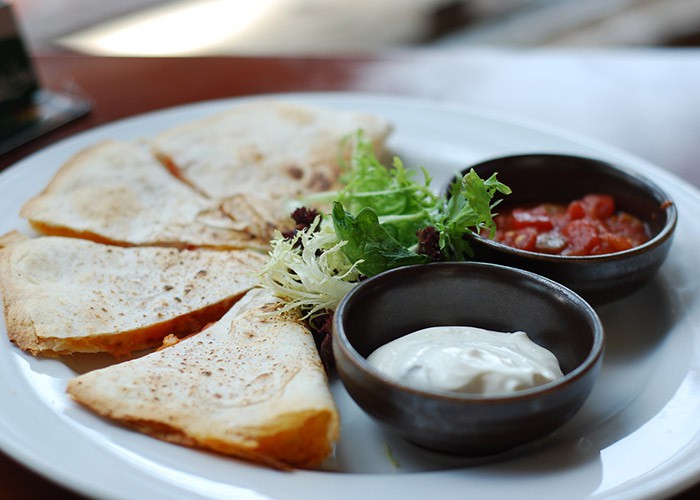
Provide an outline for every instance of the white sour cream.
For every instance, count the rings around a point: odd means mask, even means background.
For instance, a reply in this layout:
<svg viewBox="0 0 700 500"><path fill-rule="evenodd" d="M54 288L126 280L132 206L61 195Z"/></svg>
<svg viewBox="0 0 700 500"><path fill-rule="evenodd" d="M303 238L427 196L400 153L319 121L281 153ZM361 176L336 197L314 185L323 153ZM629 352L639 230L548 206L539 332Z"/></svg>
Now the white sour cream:
<svg viewBox="0 0 700 500"><path fill-rule="evenodd" d="M547 383L563 376L557 359L553 353L531 341L525 332L503 333L465 326L446 326L428 328L411 333L380 347L366 359L381 372L404 383L418 388L476 394L506 394Z"/></svg>

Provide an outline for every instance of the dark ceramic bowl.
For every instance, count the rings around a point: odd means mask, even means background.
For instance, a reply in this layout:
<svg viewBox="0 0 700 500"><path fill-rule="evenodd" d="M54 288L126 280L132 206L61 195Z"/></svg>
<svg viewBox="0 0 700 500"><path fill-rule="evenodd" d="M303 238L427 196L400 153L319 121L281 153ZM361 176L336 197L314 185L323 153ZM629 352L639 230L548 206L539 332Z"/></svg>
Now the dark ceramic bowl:
<svg viewBox="0 0 700 500"><path fill-rule="evenodd" d="M603 330L597 314L584 300L568 289L548 279L528 272L494 264L460 262L456 263L438 263L405 267L383 273L361 283L343 299L336 311L334 323L333 350L339 375L351 397L373 418L417 445L451 454L480 455L500 452L549 434L573 416L589 394L599 371L603 349ZM553 352L559 360L564 377L541 386L501 396L473 395L413 388L384 375L365 360L376 348L423 327L465 325L501 331L525 331L533 341Z"/></svg>
<svg viewBox="0 0 700 500"><path fill-rule="evenodd" d="M632 214L646 224L652 237L648 242L636 248L611 254L590 256L573 256L551 255L516 249L476 235L469 236L477 260L502 264L528 270L555 280L570 288L592 303L597 304L612 301L634 292L650 280L666 258L670 249L677 220L676 208L667 194L650 181L606 162L583 157L549 154L529 154L492 159L465 169L464 174L472 167L484 180L494 173L498 173L498 179L513 190L497 208L546 202L566 203L590 193L609 194L615 199L617 209Z"/></svg>

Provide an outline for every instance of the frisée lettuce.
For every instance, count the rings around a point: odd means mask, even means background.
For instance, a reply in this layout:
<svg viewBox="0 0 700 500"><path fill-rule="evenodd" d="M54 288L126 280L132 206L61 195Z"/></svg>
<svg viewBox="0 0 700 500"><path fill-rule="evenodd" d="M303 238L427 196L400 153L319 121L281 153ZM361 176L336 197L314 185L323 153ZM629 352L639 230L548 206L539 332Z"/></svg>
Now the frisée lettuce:
<svg viewBox="0 0 700 500"><path fill-rule="evenodd" d="M279 296L287 300L286 309L299 308L311 317L319 313L334 309L343 297L351 290L361 277L358 267L359 262L351 262L342 250L346 242L338 239L330 220L318 216L306 230L296 232L290 239L277 232L271 243L270 259L260 275L263 284Z"/></svg>

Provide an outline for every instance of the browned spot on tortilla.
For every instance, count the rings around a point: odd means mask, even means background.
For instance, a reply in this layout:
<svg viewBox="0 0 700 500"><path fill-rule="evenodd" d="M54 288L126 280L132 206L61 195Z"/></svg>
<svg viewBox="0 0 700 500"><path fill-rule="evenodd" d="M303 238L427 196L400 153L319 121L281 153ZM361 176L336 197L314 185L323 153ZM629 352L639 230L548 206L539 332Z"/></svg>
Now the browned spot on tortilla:
<svg viewBox="0 0 700 500"><path fill-rule="evenodd" d="M331 180L322 172L315 172L311 177L308 183L307 182L307 187L313 190L324 191L331 189L332 184Z"/></svg>
<svg viewBox="0 0 700 500"><path fill-rule="evenodd" d="M295 165L291 165L293 166L288 166L286 169L289 176L294 179L298 180L302 179L304 174L303 170L299 167Z"/></svg>

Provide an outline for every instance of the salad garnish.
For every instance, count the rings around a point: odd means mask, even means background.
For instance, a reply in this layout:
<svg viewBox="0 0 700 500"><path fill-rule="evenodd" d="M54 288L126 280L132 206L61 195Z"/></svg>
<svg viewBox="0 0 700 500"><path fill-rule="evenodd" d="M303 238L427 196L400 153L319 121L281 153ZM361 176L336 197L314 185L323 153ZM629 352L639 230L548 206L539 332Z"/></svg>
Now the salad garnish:
<svg viewBox="0 0 700 500"><path fill-rule="evenodd" d="M498 181L495 174L484 181L472 170L451 184L448 195L437 195L430 186L431 178L426 169L421 168L422 180L414 179L416 172L406 168L401 160L395 157L391 167L387 167L378 160L369 141L359 131L354 138L352 154L344 172L342 189L313 194L301 200L303 207L293 214L297 229L284 234L278 231L271 242L270 261L260 273L261 283L286 300L288 309L300 308L306 319L328 316L347 293L363 279L391 269L407 265L443 261L467 260L474 255L465 234L487 232L494 235L493 209L499 203L493 199L496 193L510 194L510 188ZM330 213L320 214L317 208L332 203Z"/></svg>

